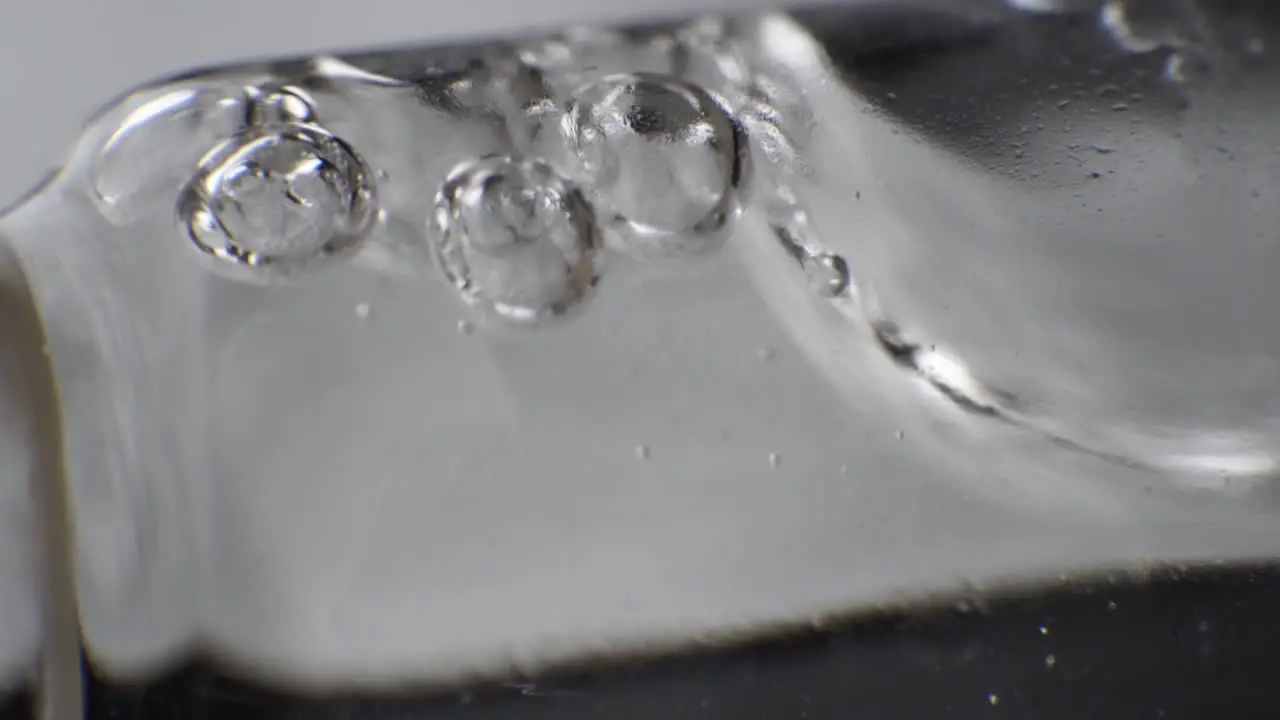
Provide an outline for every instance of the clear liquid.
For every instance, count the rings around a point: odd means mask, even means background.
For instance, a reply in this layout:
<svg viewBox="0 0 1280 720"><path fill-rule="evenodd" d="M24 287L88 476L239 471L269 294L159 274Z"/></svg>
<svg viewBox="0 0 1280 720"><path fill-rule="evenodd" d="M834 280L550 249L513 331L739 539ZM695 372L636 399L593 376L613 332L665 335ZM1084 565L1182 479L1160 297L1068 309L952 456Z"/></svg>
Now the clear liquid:
<svg viewBox="0 0 1280 720"><path fill-rule="evenodd" d="M973 404L1085 452L1176 473L1268 477L1274 473L1280 338L1264 311L1273 293L1268 263L1280 233L1274 202L1279 132L1270 120L1278 65L1265 49L1277 23L1265 4L1112 3L1093 13L1018 17L974 29L969 41L908 51L893 47L870 56L834 55L872 119L853 122L869 184L863 230L837 244L858 256L852 270L875 300L873 324L909 367L923 373L918 354L945 354L949 387ZM825 215L812 210L815 223L848 223L848 213ZM820 35L827 26L819 12L810 22Z"/></svg>
<svg viewBox="0 0 1280 720"><path fill-rule="evenodd" d="M387 689L749 637L779 626L898 598L903 587L945 590L994 578L1037 578L1104 565L1246 556L1280 550L1269 494L1280 399L1280 332L1265 311L1280 297L1269 277L1277 241L1277 16L1267 4L1176 5L1147 16L1125 3L1037 15L996 3L873 5L616 31L575 30L550 38L230 68L144 89L93 121L58 181L5 219L18 251L40 301L63 409L83 634L95 668L112 677L147 677L199 649L264 680L310 689Z"/></svg>

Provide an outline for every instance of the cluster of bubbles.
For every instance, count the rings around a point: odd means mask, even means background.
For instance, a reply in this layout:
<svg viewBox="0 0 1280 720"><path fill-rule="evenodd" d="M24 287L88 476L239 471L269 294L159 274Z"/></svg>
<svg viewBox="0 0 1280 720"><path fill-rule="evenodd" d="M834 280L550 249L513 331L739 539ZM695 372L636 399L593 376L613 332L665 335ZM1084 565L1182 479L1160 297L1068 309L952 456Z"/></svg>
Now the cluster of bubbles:
<svg viewBox="0 0 1280 720"><path fill-rule="evenodd" d="M347 143L322 128L313 98L299 87L268 82L245 85L213 82L205 86L175 88L153 97L129 114L92 160L92 195L106 218L121 224L133 223L155 206L154 198L176 188L176 210L180 233L222 272L247 281L270 282L289 277L355 251L377 222L378 208L373 172Z"/></svg>
<svg viewBox="0 0 1280 720"><path fill-rule="evenodd" d="M759 70L723 21L699 21L678 30L630 34L599 30L571 30L539 42L501 48L442 67L373 58L329 63L371 87L412 87L422 105L458 118L495 124L505 141L493 153L470 158L442 177L417 243L467 303L510 322L527 323L563 315L581 303L597 285L605 250L648 261L706 255L722 247L753 192L779 237L822 296L837 297L850 289L847 264L818 245L792 187L808 171L799 154L813 123L801 96ZM215 268L247 283L286 280L351 256L369 242L389 213L379 201L378 183L385 177L353 147L325 127L325 112L304 81L250 83L212 81L172 89L132 112L100 148L92 171L93 195L105 216L121 224L135 222L164 189L175 188L179 231ZM323 75L329 66L317 60L310 69Z"/></svg>
<svg viewBox="0 0 1280 720"><path fill-rule="evenodd" d="M748 135L723 99L675 70L660 35L641 39L607 31L575 30L490 58L484 71L473 73L468 113L496 109L508 133L509 152L468 161L453 170L437 194L427 237L437 264L466 301L506 320L530 322L565 314L588 296L597 283L605 249L648 261L707 255L721 247L744 210L751 173Z"/></svg>

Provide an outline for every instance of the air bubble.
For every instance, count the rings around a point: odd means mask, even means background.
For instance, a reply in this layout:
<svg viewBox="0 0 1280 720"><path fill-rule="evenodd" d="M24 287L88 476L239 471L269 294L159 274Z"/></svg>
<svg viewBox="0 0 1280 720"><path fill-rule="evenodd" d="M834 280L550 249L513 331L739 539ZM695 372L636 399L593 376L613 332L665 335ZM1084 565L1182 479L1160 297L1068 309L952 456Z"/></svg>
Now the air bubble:
<svg viewBox="0 0 1280 720"><path fill-rule="evenodd" d="M732 221L740 214L749 163L745 133L720 103L701 88L666 76L642 74L609 76L585 88L577 96L563 124L575 161L571 172L591 189L595 203L621 250L644 257L699 255L718 249Z"/></svg>
<svg viewBox="0 0 1280 720"><path fill-rule="evenodd" d="M1133 53L1148 53L1163 47L1176 47L1185 44L1194 34L1179 5L1161 0L1110 0L1101 9L1099 17L1100 24L1108 31L1114 41L1124 50Z"/></svg>
<svg viewBox="0 0 1280 720"><path fill-rule="evenodd" d="M569 94L596 79L617 73L636 72L667 74L675 71L672 39L665 34L625 33L598 27L570 27L555 36L522 46L517 52L521 62L544 71L559 93Z"/></svg>
<svg viewBox="0 0 1280 720"><path fill-rule="evenodd" d="M809 286L820 297L833 299L852 292L849 264L842 256L824 249L816 242L816 235L805 213L793 207L789 213L775 219L771 227L782 248L799 263Z"/></svg>
<svg viewBox="0 0 1280 720"><path fill-rule="evenodd" d="M835 298L845 293L849 287L849 270L846 262L841 256L829 252L821 251L811 254L806 254L801 261L809 286L819 295L826 298Z"/></svg>
<svg viewBox="0 0 1280 720"><path fill-rule="evenodd" d="M465 164L453 171L438 194L430 228L431 249L438 265L465 301L509 322L532 323L566 314L585 299L598 281L598 239L591 206L582 194L545 162L491 155Z"/></svg>
<svg viewBox="0 0 1280 720"><path fill-rule="evenodd" d="M1149 52L1158 48L1160 44L1140 34L1130 23L1126 6L1124 2L1117 0L1113 0L1104 5L1100 12L1100 23L1111 35L1115 42L1128 52L1139 53Z"/></svg>
<svg viewBox="0 0 1280 720"><path fill-rule="evenodd" d="M245 111L244 97L238 88L182 88L166 92L142 104L126 116L93 159L89 173L92 195L103 215L114 223L127 224L150 212L165 212L186 179L208 149L236 133L243 126Z"/></svg>
<svg viewBox="0 0 1280 720"><path fill-rule="evenodd" d="M761 196L755 200L764 204L767 215L786 214L794 204L792 194L797 183L812 173L812 168L803 160L803 150L811 139L814 127L813 112L808 99L797 83L782 81L769 74L769 63L752 62L753 52L731 28L732 22L708 18L686 25L677 34L682 52L680 76L695 79L723 94L736 120L743 128L751 145L753 172Z"/></svg>
<svg viewBox="0 0 1280 720"><path fill-rule="evenodd" d="M306 91L294 86L285 85L277 87L271 86L249 88L246 93L249 100L247 116L250 125L266 125L276 123L311 123L316 121L316 102Z"/></svg>
<svg viewBox="0 0 1280 720"><path fill-rule="evenodd" d="M1164 65L1164 75L1170 81L1181 84L1192 84L1202 82L1208 79L1212 73L1212 68L1209 60L1200 54L1189 50L1171 53L1167 58Z"/></svg>
<svg viewBox="0 0 1280 720"><path fill-rule="evenodd" d="M183 231L201 252L217 260L217 267L243 280L273 282L354 252L376 223L377 209L371 171L347 144L316 126L289 123L251 127L211 151L181 195L178 212Z"/></svg>
<svg viewBox="0 0 1280 720"><path fill-rule="evenodd" d="M593 26L569 26L557 35L522 47L519 51L520 58L526 63L562 74L597 66L595 61L619 54L619 50L628 47L627 38L620 32Z"/></svg>

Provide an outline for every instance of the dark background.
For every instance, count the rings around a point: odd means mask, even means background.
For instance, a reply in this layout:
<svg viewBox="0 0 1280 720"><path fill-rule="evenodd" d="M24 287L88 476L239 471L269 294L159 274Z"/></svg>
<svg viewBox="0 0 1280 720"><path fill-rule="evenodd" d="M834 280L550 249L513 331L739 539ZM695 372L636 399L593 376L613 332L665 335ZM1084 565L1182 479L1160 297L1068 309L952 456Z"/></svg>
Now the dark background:
<svg viewBox="0 0 1280 720"><path fill-rule="evenodd" d="M676 657L434 695L300 699L227 678L208 666L193 666L149 687L128 687L92 680L88 690L89 717L114 720L508 720L693 720L798 720L1008 718L1082 720L1086 718L1151 718L1225 720L1280 717L1280 695L1275 678L1280 668L1280 565L1164 573L1145 581L1101 582L1044 591L1030 596L985 602L967 601L941 608L854 622L834 630L787 636L736 650Z"/></svg>

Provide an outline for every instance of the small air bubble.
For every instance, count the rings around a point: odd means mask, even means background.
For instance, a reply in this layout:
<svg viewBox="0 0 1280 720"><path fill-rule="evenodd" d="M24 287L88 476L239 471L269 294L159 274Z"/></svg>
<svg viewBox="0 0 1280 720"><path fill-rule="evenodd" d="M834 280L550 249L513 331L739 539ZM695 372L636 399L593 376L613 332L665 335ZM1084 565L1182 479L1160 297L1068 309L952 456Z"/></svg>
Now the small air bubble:
<svg viewBox="0 0 1280 720"><path fill-rule="evenodd" d="M1108 611L1115 611L1117 608L1117 603L1114 601L1108 601L1107 606Z"/></svg>
<svg viewBox="0 0 1280 720"><path fill-rule="evenodd" d="M771 346L766 346L761 348L757 352L757 356L759 360L766 362L772 361L776 355L776 350Z"/></svg>
<svg viewBox="0 0 1280 720"><path fill-rule="evenodd" d="M461 335L467 335L471 334L473 327L472 323L466 319L457 320L456 327L457 333Z"/></svg>
<svg viewBox="0 0 1280 720"><path fill-rule="evenodd" d="M988 701L991 706L996 706L1000 703L1000 699L998 695L994 693L991 693L986 696Z"/></svg>
<svg viewBox="0 0 1280 720"><path fill-rule="evenodd" d="M277 123L310 123L316 120L315 101L302 89L292 86L258 87L249 88L246 93L250 101L247 113L250 124L265 125Z"/></svg>
<svg viewBox="0 0 1280 720"><path fill-rule="evenodd" d="M649 446L644 444L640 444L635 447L634 451L636 458L643 460L649 458L651 454L651 450Z"/></svg>
<svg viewBox="0 0 1280 720"><path fill-rule="evenodd" d="M1149 37L1132 23L1125 0L1111 0L1101 9L1099 19L1103 28L1109 32L1113 40L1123 49L1132 53L1145 53L1153 51L1160 47L1160 42Z"/></svg>
<svg viewBox="0 0 1280 720"><path fill-rule="evenodd" d="M1049 628L1046 626L1040 626L1039 629L1040 634L1046 636L1049 634Z"/></svg>
<svg viewBox="0 0 1280 720"><path fill-rule="evenodd" d="M1044 662L1046 669L1055 669L1057 662L1056 658L1053 654L1045 655Z"/></svg>
<svg viewBox="0 0 1280 720"><path fill-rule="evenodd" d="M905 432L900 429L895 431L894 436L896 440L901 440L905 438Z"/></svg>
<svg viewBox="0 0 1280 720"><path fill-rule="evenodd" d="M1172 53L1166 60L1164 67L1164 76L1172 82L1188 84L1202 81L1209 77L1212 71L1209 61L1200 54L1187 50Z"/></svg>
<svg viewBox="0 0 1280 720"><path fill-rule="evenodd" d="M819 252L811 254L806 254L802 259L801 263L810 287L819 295L826 298L835 298L844 293L849 287L849 269L845 260L837 254L826 252Z"/></svg>
<svg viewBox="0 0 1280 720"><path fill-rule="evenodd" d="M363 320L368 318L371 313L371 306L367 303L360 303L355 306L355 314L357 318Z"/></svg>
<svg viewBox="0 0 1280 720"><path fill-rule="evenodd" d="M376 222L377 202L370 169L349 145L314 125L274 124L264 127L251 127L211 151L181 194L177 211L186 236L203 254L219 261L219 268L245 280L266 281L285 278L344 257L361 246Z"/></svg>
<svg viewBox="0 0 1280 720"><path fill-rule="evenodd" d="M777 452L768 454L768 462L771 468L778 468L781 463L781 457Z"/></svg>
<svg viewBox="0 0 1280 720"><path fill-rule="evenodd" d="M729 224L741 213L741 194L746 188L750 156L745 134L732 115L702 88L664 75L632 74L609 76L579 91L561 128L572 148L572 175L590 188L595 206L611 220L608 226L623 250L644 257L664 257L702 254L720 248Z"/></svg>
<svg viewBox="0 0 1280 720"><path fill-rule="evenodd" d="M532 324L563 316L579 306L596 286L600 270L598 237L591 206L578 190L542 161L492 156L468 162L452 172L438 193L430 227L432 253L440 269L465 301L508 322Z"/></svg>

